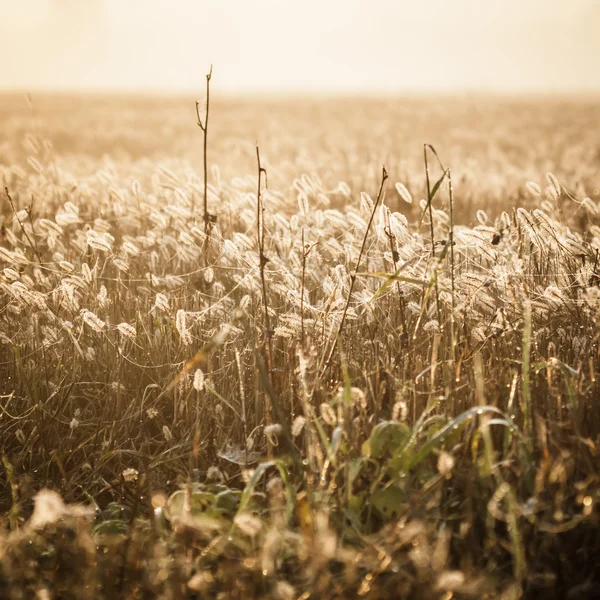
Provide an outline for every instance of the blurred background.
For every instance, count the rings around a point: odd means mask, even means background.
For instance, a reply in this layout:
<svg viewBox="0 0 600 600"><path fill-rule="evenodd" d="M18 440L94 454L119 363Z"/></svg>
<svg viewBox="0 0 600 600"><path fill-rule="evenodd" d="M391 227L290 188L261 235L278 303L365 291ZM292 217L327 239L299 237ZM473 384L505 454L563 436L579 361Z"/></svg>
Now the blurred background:
<svg viewBox="0 0 600 600"><path fill-rule="evenodd" d="M457 218L472 220L475 208L526 205L530 200L524 185L551 170L577 194L597 198L600 193L600 69L596 63L600 53L600 1L591 0L301 0L0 0L0 49L3 65L0 86L0 165L27 164L31 150L29 136L48 141L53 151L47 156L78 180L108 168L141 180L161 162L176 172L202 172L202 133L196 125L195 101L205 98L205 75L212 64L209 164L219 168L222 181L255 176L255 144L259 143L272 185L295 198L291 183L306 172L318 175L327 189L334 189L342 179L356 192L376 189L384 162L392 179L407 184L418 199L423 193L423 143L432 143L452 170L461 196ZM396 198L396 209L419 211L417 203L410 208Z"/></svg>
<svg viewBox="0 0 600 600"><path fill-rule="evenodd" d="M205 70L213 62L219 74L214 81L215 90L238 92L306 92L315 91L369 93L418 91L535 92L591 92L600 91L600 69L596 63L600 54L600 3L596 0L347 0L227 0L0 0L0 51L4 57L1 88L25 90L53 89L185 91L202 89Z"/></svg>

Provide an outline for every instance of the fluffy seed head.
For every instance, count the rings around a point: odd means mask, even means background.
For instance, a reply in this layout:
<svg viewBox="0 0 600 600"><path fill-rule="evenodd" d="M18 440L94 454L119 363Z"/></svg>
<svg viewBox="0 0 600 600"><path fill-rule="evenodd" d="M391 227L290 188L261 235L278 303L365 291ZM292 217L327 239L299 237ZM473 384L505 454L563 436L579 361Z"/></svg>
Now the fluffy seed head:
<svg viewBox="0 0 600 600"><path fill-rule="evenodd" d="M118 330L121 335L128 338L132 340L136 338L136 329L129 323L124 322L117 325Z"/></svg>
<svg viewBox="0 0 600 600"><path fill-rule="evenodd" d="M83 321L92 329L97 332L101 332L107 324L91 311L85 310L82 316Z"/></svg>
<svg viewBox="0 0 600 600"><path fill-rule="evenodd" d="M412 196L404 184L403 184L399 182L395 184L395 186L396 190L402 199L409 204L412 204L413 200Z"/></svg>

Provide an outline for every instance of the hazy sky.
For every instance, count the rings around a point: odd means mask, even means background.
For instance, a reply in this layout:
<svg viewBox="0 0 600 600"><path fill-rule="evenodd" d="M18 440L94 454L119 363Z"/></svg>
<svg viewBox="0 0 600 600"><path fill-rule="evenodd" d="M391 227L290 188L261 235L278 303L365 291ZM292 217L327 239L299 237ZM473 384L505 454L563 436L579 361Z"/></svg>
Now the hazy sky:
<svg viewBox="0 0 600 600"><path fill-rule="evenodd" d="M0 52L3 60L0 87L33 90L43 88L198 90L204 86L204 75L211 62L214 66L213 89L242 91L311 90L362 92L440 90L559 91L600 91L600 0L0 0Z"/></svg>

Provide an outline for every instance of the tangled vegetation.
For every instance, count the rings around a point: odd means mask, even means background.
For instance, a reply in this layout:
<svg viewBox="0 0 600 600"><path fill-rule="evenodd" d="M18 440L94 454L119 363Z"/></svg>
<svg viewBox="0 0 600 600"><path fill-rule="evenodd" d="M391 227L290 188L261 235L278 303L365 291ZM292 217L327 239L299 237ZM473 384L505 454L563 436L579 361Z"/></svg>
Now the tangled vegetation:
<svg viewBox="0 0 600 600"><path fill-rule="evenodd" d="M378 598L591 597L600 592L596 558L600 556L599 411L600 239L596 108L582 101L430 100L213 101L210 114L192 103L135 99L21 99L3 98L2 187L0 254L0 445L4 476L0 481L0 597L5 598Z"/></svg>

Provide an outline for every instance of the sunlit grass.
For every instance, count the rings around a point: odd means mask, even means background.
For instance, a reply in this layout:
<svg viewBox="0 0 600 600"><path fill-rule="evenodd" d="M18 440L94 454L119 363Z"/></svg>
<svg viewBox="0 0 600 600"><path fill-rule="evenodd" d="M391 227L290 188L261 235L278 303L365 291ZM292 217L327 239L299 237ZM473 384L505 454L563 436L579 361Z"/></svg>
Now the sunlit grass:
<svg viewBox="0 0 600 600"><path fill-rule="evenodd" d="M402 160L387 121L423 120L431 106L385 103L347 104L348 118L317 135L321 120L279 106L271 107L279 130L257 109L225 104L250 139L249 147L225 132L217 98L211 105L211 149L207 186L195 160L160 129L180 122L168 110L144 103L144 120L131 117L103 133L107 154L88 155L47 139L65 133L57 122L45 123L42 111L5 119L12 137L4 144L2 226L0 249L0 428L4 478L0 480L3 532L0 553L0 597L69 592L77 598L155 594L166 597L305 597L433 597L538 594L581 588L581 595L597 589L598 505L597 447L600 433L597 330L600 306L597 165L587 133L574 142L564 130L547 130L543 119L508 144L521 112L498 102L482 114L482 127L502 114L507 129L487 138L466 121L454 131L432 112L438 138L449 137L448 157L435 145L445 167L429 155L427 184L422 157L426 122L412 128ZM90 115L81 113L78 144L91 144ZM122 136L140 154L155 154L152 159L119 155ZM543 149L563 159L552 172L543 161ZM206 189L207 210L217 221L206 228L201 209ZM449 101L449 114L465 112L456 101ZM539 107L543 116L558 114L551 104ZM250 132L261 140L260 165ZM192 105L188 129L197 136ZM179 125L189 147L197 142Z"/></svg>

